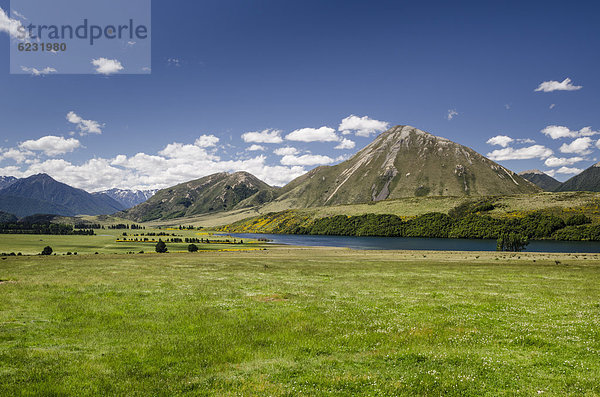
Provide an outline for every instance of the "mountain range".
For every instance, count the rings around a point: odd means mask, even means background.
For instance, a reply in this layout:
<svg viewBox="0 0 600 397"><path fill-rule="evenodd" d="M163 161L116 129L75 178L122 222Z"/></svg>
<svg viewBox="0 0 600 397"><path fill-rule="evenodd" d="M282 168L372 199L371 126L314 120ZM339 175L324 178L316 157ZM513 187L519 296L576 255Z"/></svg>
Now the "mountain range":
<svg viewBox="0 0 600 397"><path fill-rule="evenodd" d="M0 210L21 217L41 213L70 216L84 214L88 215L113 214L136 221L145 221L186 217L208 213L254 207L278 211L286 209L365 203L405 197L444 196L476 196L526 194L547 191L586 190L600 191L600 162L562 184L537 169L516 174L467 147L410 126L395 126L381 134L351 158L337 165L317 167L280 188L270 186L247 172L219 173L157 191L113 189L91 194L59 182L44 174L35 175L28 178L0 177Z"/></svg>
<svg viewBox="0 0 600 397"><path fill-rule="evenodd" d="M137 190L121 189L113 188L113 189L92 193L92 195L97 196L106 195L110 197L121 204L124 209L128 209L144 202L154 195L158 191L157 189L151 190Z"/></svg>
<svg viewBox="0 0 600 397"><path fill-rule="evenodd" d="M238 209L266 204L281 209L347 204L364 203L403 197L426 196L472 196L533 193L541 191L539 187L467 147L409 126L396 126L381 134L370 144L346 161L334 166L321 166L294 180L282 188L271 187L248 173L238 172L233 174L219 173L159 191L147 201L118 215L137 221L169 219L218 211Z"/></svg>
<svg viewBox="0 0 600 397"><path fill-rule="evenodd" d="M39 174L14 181L8 186L0 190L0 211L10 213L20 217L41 213L71 216L83 214L90 215L110 214L125 208L118 202L106 195L95 196L80 189L77 189L57 181L45 174Z"/></svg>

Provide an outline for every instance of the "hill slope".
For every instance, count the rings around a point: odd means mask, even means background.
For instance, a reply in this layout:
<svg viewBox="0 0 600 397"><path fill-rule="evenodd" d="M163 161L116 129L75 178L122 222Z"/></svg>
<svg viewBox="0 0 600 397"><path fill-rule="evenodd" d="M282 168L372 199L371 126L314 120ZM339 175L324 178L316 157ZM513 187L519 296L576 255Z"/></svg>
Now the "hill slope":
<svg viewBox="0 0 600 397"><path fill-rule="evenodd" d="M587 191L600 192L600 163L597 163L585 170L581 173L574 176L562 184L555 191Z"/></svg>
<svg viewBox="0 0 600 397"><path fill-rule="evenodd" d="M562 183L541 171L536 169L537 170L532 170L524 171L518 174L518 175L531 182L545 191L555 191Z"/></svg>
<svg viewBox="0 0 600 397"><path fill-rule="evenodd" d="M161 190L145 202L119 214L120 216L137 221L146 221L160 219L169 219L259 205L272 200L276 195L277 189L266 184L247 172L237 172L232 174L226 173L219 173L207 176L200 179L180 184L173 187Z"/></svg>
<svg viewBox="0 0 600 397"><path fill-rule="evenodd" d="M39 174L26 178L20 179L0 191L0 210L14 214L20 217L41 213L47 213L59 215L72 216L81 214L90 215L111 214L123 209L119 203L105 195L96 197L84 191L57 181L45 174Z"/></svg>
<svg viewBox="0 0 600 397"><path fill-rule="evenodd" d="M473 150L444 138L438 137L409 126L396 126L378 136L375 140L350 159L337 165L319 167L296 179L285 186L276 201L285 203L287 208L303 208L327 205L362 203L405 197L424 196L472 196L532 193L541 191L538 187L514 173L479 154Z"/></svg>

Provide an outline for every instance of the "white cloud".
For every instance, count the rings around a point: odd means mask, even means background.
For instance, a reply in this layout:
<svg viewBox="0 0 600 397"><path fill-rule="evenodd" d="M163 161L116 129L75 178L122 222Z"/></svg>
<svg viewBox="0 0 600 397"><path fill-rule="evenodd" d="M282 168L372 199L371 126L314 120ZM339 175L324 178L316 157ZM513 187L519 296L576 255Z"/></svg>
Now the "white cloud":
<svg viewBox="0 0 600 397"><path fill-rule="evenodd" d="M274 150L274 154L281 156L292 155L298 154L299 153L298 149L297 149L293 147L284 147Z"/></svg>
<svg viewBox="0 0 600 397"><path fill-rule="evenodd" d="M447 119L449 120L451 120L456 116L460 114L454 109L449 109L447 115Z"/></svg>
<svg viewBox="0 0 600 397"><path fill-rule="evenodd" d="M103 125L96 121L90 120L86 120L79 116L74 111L70 111L65 118L72 124L76 124L79 130L81 136L83 136L91 133L96 134L101 134Z"/></svg>
<svg viewBox="0 0 600 397"><path fill-rule="evenodd" d="M10 18L4 10L0 6L0 32L4 32L8 34L12 38L22 40L28 39L28 34L21 22L15 19Z"/></svg>
<svg viewBox="0 0 600 397"><path fill-rule="evenodd" d="M195 145L199 147L214 147L218 143L220 139L217 137L213 135L202 135L198 138L197 138L194 144Z"/></svg>
<svg viewBox="0 0 600 397"><path fill-rule="evenodd" d="M546 174L552 177L554 177L556 173L556 170L548 170L546 171L542 171Z"/></svg>
<svg viewBox="0 0 600 397"><path fill-rule="evenodd" d="M254 144L252 145L245 150L249 151L265 151L266 149L265 147L257 144Z"/></svg>
<svg viewBox="0 0 600 397"><path fill-rule="evenodd" d="M540 84L535 90L537 92L569 91L573 91L578 90L582 88L582 86L575 86L570 82L572 82L570 78L567 78L561 82L555 81L545 81Z"/></svg>
<svg viewBox="0 0 600 397"><path fill-rule="evenodd" d="M548 126L540 131L547 136L551 137L553 139L566 138L568 137L570 138L578 136L576 131L572 131L568 128L563 126L550 125L552 126Z"/></svg>
<svg viewBox="0 0 600 397"><path fill-rule="evenodd" d="M592 130L590 126L582 128L578 131L571 131L568 127L562 126L551 125L544 128L541 132L547 136L553 139L568 138L573 138L591 136L600 134L600 131L596 131Z"/></svg>
<svg viewBox="0 0 600 397"><path fill-rule="evenodd" d="M569 144L563 144L559 150L563 153L575 153L585 155L590 153L589 149L592 144L592 139L588 137L581 137L583 138L578 138L573 141Z"/></svg>
<svg viewBox="0 0 600 397"><path fill-rule="evenodd" d="M30 73L35 76L48 75L46 74L55 73L58 71L55 68L49 67L39 70L35 68L31 68L23 66L21 66L21 69L26 72Z"/></svg>
<svg viewBox="0 0 600 397"><path fill-rule="evenodd" d="M71 138L66 139L58 136L46 136L35 140L28 140L20 144L18 148L33 151L40 151L49 156L56 156L71 152L80 147L81 145L77 139Z"/></svg>
<svg viewBox="0 0 600 397"><path fill-rule="evenodd" d="M35 154L30 151L24 150L20 150L13 148L8 149L0 149L0 160L9 159L14 161L19 164L25 162L29 157Z"/></svg>
<svg viewBox="0 0 600 397"><path fill-rule="evenodd" d="M507 147L508 145L514 141L514 139L508 136L502 135L496 135L498 136L493 137L486 141L487 144L493 145L497 145L503 147Z"/></svg>
<svg viewBox="0 0 600 397"><path fill-rule="evenodd" d="M509 160L513 160L530 159L537 158L544 159L551 156L554 152L552 150L541 145L535 145L517 149L511 147L507 147L502 149L495 150L487 154L487 157L491 159L496 161Z"/></svg>
<svg viewBox="0 0 600 397"><path fill-rule="evenodd" d="M353 149L355 146L356 145L354 141L345 138L333 149L341 149L339 150L348 149Z"/></svg>
<svg viewBox="0 0 600 397"><path fill-rule="evenodd" d="M530 144L535 143L535 140L528 138L519 138L521 139L517 139L518 144L519 143L526 144Z"/></svg>
<svg viewBox="0 0 600 397"><path fill-rule="evenodd" d="M27 20L29 19L24 16L24 15L13 9L12 12L16 17L22 20Z"/></svg>
<svg viewBox="0 0 600 397"><path fill-rule="evenodd" d="M284 156L281 160L281 165L296 166L310 166L327 164L331 164L334 160L327 156L306 154L301 156L289 155Z"/></svg>
<svg viewBox="0 0 600 397"><path fill-rule="evenodd" d="M324 126L319 128L304 128L293 131L284 138L287 140L306 142L336 142L340 140L340 139L336 134L334 129L329 127Z"/></svg>
<svg viewBox="0 0 600 397"><path fill-rule="evenodd" d="M389 123L382 121L372 119L367 116L359 117L354 115L350 115L342 120L338 128L338 129L344 136L353 132L358 136L368 137L372 134L384 131L388 129Z"/></svg>
<svg viewBox="0 0 600 397"><path fill-rule="evenodd" d="M580 162L584 160L584 158L580 157L562 158L558 158L553 156L548 158L547 158L544 163L546 166L551 167L557 167L575 164L575 163Z"/></svg>
<svg viewBox="0 0 600 397"><path fill-rule="evenodd" d="M504 106L506 110L510 110L511 109L511 105L509 104L505 104Z"/></svg>
<svg viewBox="0 0 600 397"><path fill-rule="evenodd" d="M267 129L260 132L246 132L241 136L245 143L279 143L284 142L280 135L281 131L279 130Z"/></svg>
<svg viewBox="0 0 600 397"><path fill-rule="evenodd" d="M556 169L556 173L567 174L578 174L582 172L584 170L582 169L576 168L562 167L557 170Z"/></svg>
<svg viewBox="0 0 600 397"><path fill-rule="evenodd" d="M180 67L181 63L181 60L177 58L168 58L167 60L167 64L170 66Z"/></svg>
<svg viewBox="0 0 600 397"><path fill-rule="evenodd" d="M190 160L200 159L205 160L219 161L219 157L215 155L209 153L203 148L196 145L184 144L175 142L175 143L168 144L165 148L158 152L158 154L167 158L187 158Z"/></svg>
<svg viewBox="0 0 600 397"><path fill-rule="evenodd" d="M119 60L113 59L109 59L101 57L102 58L94 59L90 62L96 67L96 72L100 74L107 75L117 73L124 69L122 65Z"/></svg>
<svg viewBox="0 0 600 397"><path fill-rule="evenodd" d="M550 105L549 108L550 109L552 109L556 107L556 103L555 105L554 103Z"/></svg>

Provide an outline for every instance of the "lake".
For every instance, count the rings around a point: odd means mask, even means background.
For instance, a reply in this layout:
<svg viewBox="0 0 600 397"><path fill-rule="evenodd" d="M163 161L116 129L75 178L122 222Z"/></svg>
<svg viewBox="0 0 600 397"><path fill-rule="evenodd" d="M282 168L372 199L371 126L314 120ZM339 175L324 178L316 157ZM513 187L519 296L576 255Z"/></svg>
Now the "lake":
<svg viewBox="0 0 600 397"><path fill-rule="evenodd" d="M227 235L238 238L256 239L261 238L272 239L272 243L302 246L344 247L365 250L430 250L453 251L496 251L496 240L455 239L427 238L383 237L328 236L320 235L296 235L274 234L232 233ZM563 241L543 240L541 241L531 241L524 252L554 252L577 253L600 253L600 242L576 241Z"/></svg>

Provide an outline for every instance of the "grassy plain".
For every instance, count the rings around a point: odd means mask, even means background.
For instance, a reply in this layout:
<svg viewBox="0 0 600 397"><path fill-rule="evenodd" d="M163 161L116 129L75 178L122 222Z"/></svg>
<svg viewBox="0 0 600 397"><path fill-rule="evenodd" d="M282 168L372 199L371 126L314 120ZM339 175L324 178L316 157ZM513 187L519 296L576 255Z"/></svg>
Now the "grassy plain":
<svg viewBox="0 0 600 397"><path fill-rule="evenodd" d="M0 253L21 253L25 255L32 255L39 254L45 246L51 246L56 254L62 255L68 252L82 254L116 254L137 253L141 251L147 253L155 251L155 245L159 238L163 240L175 237L183 239L188 238L208 239L212 242L208 244L196 243L200 250L242 249L258 249L262 246L254 241L248 240L243 244L229 244L219 243L228 240L233 241L227 237L216 236L211 232L207 232L195 230L155 229L148 229L144 230L100 229L95 230L96 236L84 236L70 235L66 236L56 235L42 235L0 234ZM134 235L142 233L159 233L161 232L168 233L170 236L148 236L149 242L136 241L123 241L124 238L135 239ZM186 252L189 243L169 243L166 244L170 252ZM125 238L122 233L128 233ZM143 239L144 235L137 238Z"/></svg>
<svg viewBox="0 0 600 397"><path fill-rule="evenodd" d="M0 395L361 395L365 396L412 395L600 395L600 254L485 253L384 251L356 251L345 249L274 247L266 251L228 252L206 252L193 254L91 255L44 257L9 257L0 261Z"/></svg>

